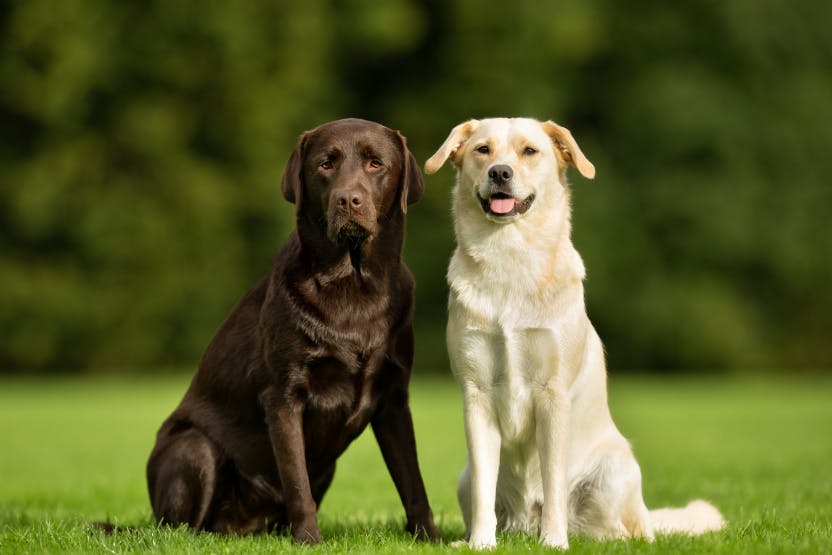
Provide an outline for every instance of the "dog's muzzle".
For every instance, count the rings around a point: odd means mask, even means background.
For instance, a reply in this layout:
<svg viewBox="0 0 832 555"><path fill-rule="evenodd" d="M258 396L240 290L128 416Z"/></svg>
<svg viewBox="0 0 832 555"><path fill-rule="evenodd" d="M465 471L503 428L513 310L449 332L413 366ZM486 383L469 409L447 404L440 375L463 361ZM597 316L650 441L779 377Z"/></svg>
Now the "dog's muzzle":
<svg viewBox="0 0 832 555"><path fill-rule="evenodd" d="M363 193L355 191L335 193L334 198L331 199L328 226L329 239L338 244L347 244L351 247L357 247L370 236L374 230L373 224L375 212L372 205Z"/></svg>
<svg viewBox="0 0 832 555"><path fill-rule="evenodd" d="M493 193L487 198L483 198L477 191L477 197L481 204L483 210L487 215L499 218L507 218L512 216L521 215L528 211L535 199L534 193L523 199L518 199L507 193L499 192Z"/></svg>
<svg viewBox="0 0 832 555"><path fill-rule="evenodd" d="M498 220L524 214L531 206L535 198L534 193L523 199L518 199L511 194L514 171L510 165L502 164L495 164L487 170L489 185L487 198L483 198L478 189L477 196L486 215L490 216Z"/></svg>
<svg viewBox="0 0 832 555"><path fill-rule="evenodd" d="M352 241L356 240L360 241L367 238L370 234L370 231L354 220L349 220L337 227L336 238L339 242Z"/></svg>

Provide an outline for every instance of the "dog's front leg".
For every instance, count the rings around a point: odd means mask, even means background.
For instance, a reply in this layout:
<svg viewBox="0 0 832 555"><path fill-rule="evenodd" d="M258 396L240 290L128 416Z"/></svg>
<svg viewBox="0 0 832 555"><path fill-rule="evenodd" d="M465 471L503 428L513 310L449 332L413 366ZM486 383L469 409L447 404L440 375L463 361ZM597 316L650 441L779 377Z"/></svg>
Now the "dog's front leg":
<svg viewBox="0 0 832 555"><path fill-rule="evenodd" d="M535 395L536 438L539 450L541 474L543 490L543 502L540 531L542 541L544 545L564 549L568 548L567 530L568 526L567 455L567 440L570 403L566 387L557 377L552 377Z"/></svg>
<svg viewBox="0 0 832 555"><path fill-rule="evenodd" d="M440 536L434 524L433 517L419 468L411 414L408 404L406 391L398 391L384 399L371 420L371 425L385 462L404 506L407 520L406 529L419 539L439 540Z"/></svg>
<svg viewBox="0 0 832 555"><path fill-rule="evenodd" d="M471 489L471 523L469 531L468 544L472 549L488 549L496 546L496 530L497 522L495 509L496 493L500 457L501 437L493 412L490 396L476 384L463 384L464 394L464 415L466 436L469 458Z"/></svg>
<svg viewBox="0 0 832 555"><path fill-rule="evenodd" d="M305 445L303 431L303 403L292 396L284 395L273 386L264 390L260 397L260 402L264 409L266 421L285 500L287 514L293 538L301 543L319 543L322 539L317 522L316 505L312 496L305 456Z"/></svg>

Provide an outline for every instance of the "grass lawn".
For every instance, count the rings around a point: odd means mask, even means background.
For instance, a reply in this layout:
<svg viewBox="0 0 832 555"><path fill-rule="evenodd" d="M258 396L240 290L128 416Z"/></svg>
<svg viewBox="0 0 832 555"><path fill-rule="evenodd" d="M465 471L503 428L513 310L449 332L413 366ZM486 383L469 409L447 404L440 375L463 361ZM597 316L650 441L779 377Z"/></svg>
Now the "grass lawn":
<svg viewBox="0 0 832 555"><path fill-rule="evenodd" d="M158 426L179 400L190 377L178 375L159 378L0 379L0 553L109 552L228 553L266 552L333 553L462 552L446 544L426 545L414 543L403 531L403 511L370 432L363 434L339 462L336 478L318 514L326 543L314 548L296 548L286 536L229 537L162 528L153 525L144 482L144 465ZM571 538L571 553L832 553L832 376L783 380L611 376L611 405L619 428L631 439L642 467L647 506L679 505L696 496L714 501L730 522L726 530L697 538L661 536L653 544ZM455 498L456 477L466 461L460 399L454 384L447 379L416 377L411 392L421 466L437 522L446 541L460 539L464 528ZM497 553L546 552L532 537L500 536ZM87 522L106 519L135 529L110 536L90 529Z"/></svg>

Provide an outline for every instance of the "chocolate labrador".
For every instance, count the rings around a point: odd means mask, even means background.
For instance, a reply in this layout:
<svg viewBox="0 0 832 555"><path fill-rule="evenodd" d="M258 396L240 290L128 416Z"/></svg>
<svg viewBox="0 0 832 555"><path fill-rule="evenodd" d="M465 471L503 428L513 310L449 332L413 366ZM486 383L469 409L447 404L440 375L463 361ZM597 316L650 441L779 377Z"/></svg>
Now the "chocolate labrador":
<svg viewBox="0 0 832 555"><path fill-rule="evenodd" d="M239 302L209 344L184 398L160 429L146 469L150 496L156 519L171 526L186 524L197 530L244 533L290 526L295 541L314 543L321 541L316 512L334 475L337 458L370 423L406 512L406 529L421 539L438 539L418 464L408 395L413 349L413 278L401 259L407 206L421 197L424 186L419 169L401 134L376 123L357 119L330 122L303 134L289 159L282 181L283 197L296 205L296 227L276 257L270 271Z"/></svg>

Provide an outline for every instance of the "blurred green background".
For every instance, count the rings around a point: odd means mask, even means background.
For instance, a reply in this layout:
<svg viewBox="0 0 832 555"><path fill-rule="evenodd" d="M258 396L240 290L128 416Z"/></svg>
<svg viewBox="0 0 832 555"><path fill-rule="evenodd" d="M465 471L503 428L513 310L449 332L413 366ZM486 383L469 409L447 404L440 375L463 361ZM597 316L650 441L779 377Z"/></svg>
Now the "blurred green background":
<svg viewBox="0 0 832 555"><path fill-rule="evenodd" d="M279 195L279 178L298 133L334 118L365 117L403 131L419 161L425 161L457 122L472 117L522 115L555 120L570 128L598 172L595 182L573 175L574 239L588 266L587 298L590 315L604 340L611 369L746 371L832 368L832 225L832 155L832 2L772 0L662 2L657 0L487 3L472 0L248 2L146 2L103 0L3 2L0 22L0 372L121 371L195 365L212 333L250 284L263 274L293 225L293 209ZM448 168L427 179L426 197L410 211L405 259L417 277L417 367L445 370L445 270L453 245L448 196L454 173Z"/></svg>

